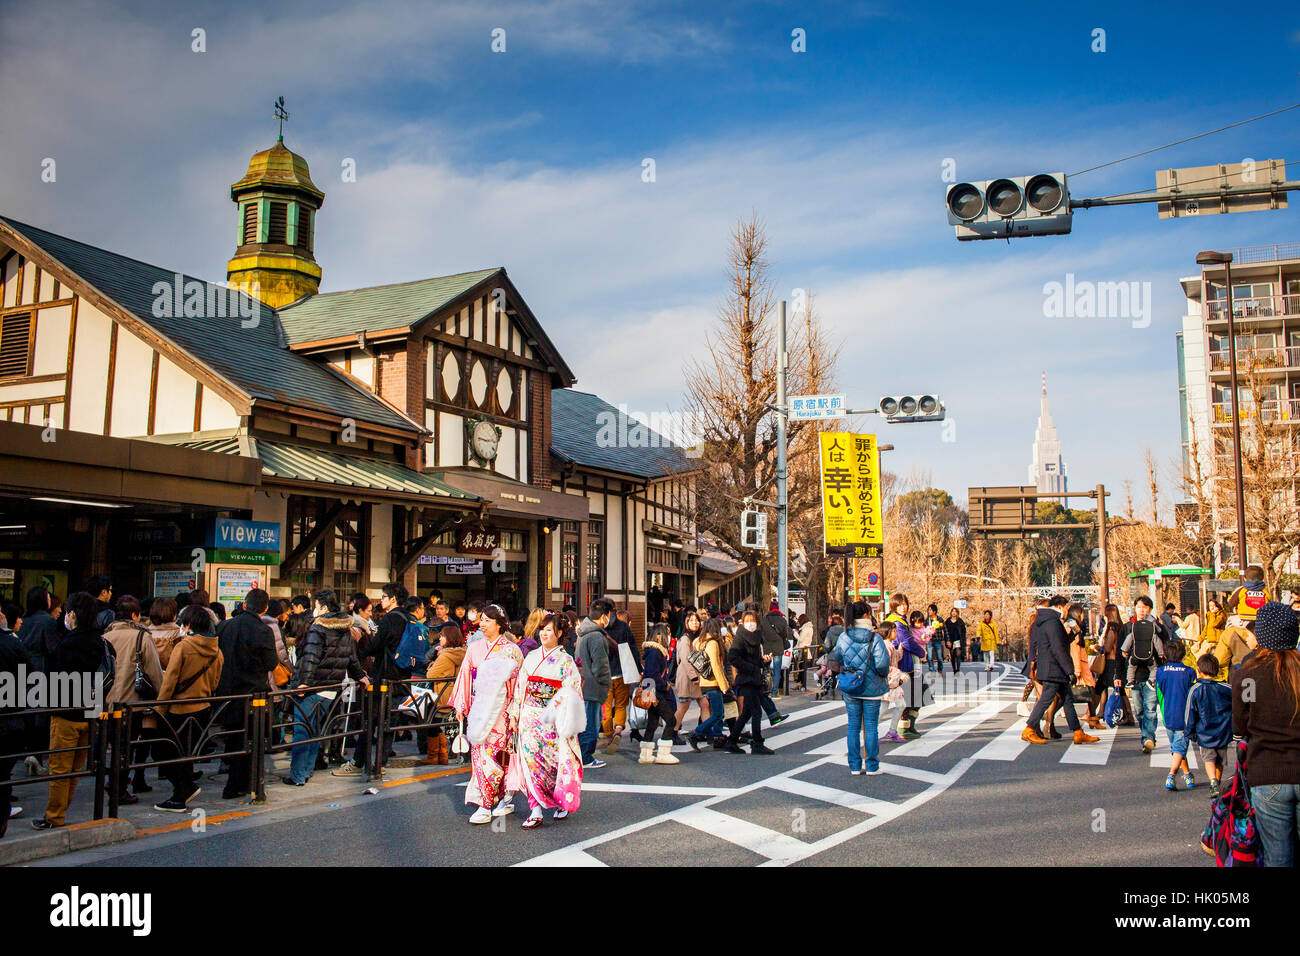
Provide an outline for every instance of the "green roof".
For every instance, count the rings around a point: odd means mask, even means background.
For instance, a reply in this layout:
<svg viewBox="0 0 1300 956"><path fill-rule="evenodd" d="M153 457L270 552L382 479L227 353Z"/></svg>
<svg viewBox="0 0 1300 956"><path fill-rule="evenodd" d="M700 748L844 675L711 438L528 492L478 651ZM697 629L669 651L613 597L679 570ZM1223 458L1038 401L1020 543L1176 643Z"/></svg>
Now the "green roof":
<svg viewBox="0 0 1300 956"><path fill-rule="evenodd" d="M183 442L185 447L232 455L250 454L261 460L263 478L276 478L286 481L303 481L357 489L365 491L413 496L427 496L475 501L479 500L477 496L452 487L435 474L419 472L393 461L358 457L317 448L252 438L227 437Z"/></svg>
<svg viewBox="0 0 1300 956"><path fill-rule="evenodd" d="M153 305L158 297L152 288L161 281L171 288L177 273L92 246L1 216L0 221L40 248L60 264L250 397L307 408L418 434L421 427L317 359L295 354L284 347L276 312L257 301L205 280L182 275L182 282L201 282L207 302L209 287L216 286L228 298L235 295L259 321L249 329L239 317L223 318L154 315Z"/></svg>
<svg viewBox="0 0 1300 956"><path fill-rule="evenodd" d="M396 284L313 295L278 310L288 345L354 335L362 331L371 332L410 327L452 302L501 270L494 268L448 276L431 278Z"/></svg>
<svg viewBox="0 0 1300 956"><path fill-rule="evenodd" d="M566 388L552 390L551 450L559 459L584 466L646 479L655 479L692 470L682 448L593 394Z"/></svg>

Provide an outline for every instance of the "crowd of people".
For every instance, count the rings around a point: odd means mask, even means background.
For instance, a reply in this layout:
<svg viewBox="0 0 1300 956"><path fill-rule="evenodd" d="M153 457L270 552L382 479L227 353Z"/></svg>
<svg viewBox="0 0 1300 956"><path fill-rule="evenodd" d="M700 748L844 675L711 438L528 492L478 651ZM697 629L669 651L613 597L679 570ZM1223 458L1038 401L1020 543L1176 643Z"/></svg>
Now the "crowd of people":
<svg viewBox="0 0 1300 956"><path fill-rule="evenodd" d="M281 600L252 589L229 615L203 591L142 600L114 593L110 579L100 577L62 603L42 587L29 591L25 608L7 604L0 627L0 672L23 666L54 676L100 672L111 676L108 704L148 700L153 706L129 709L132 764L192 755L197 736L214 717L212 698L285 691L279 731L291 754L283 785L305 787L317 770L358 777L371 765L369 734L328 734L322 723L347 688L397 681L427 686L434 710L447 718L415 729L421 763L467 762L469 823L482 824L514 812L517 793L527 800L526 830L579 810L584 773L602 769L628 738L639 764L675 766L674 745L733 754L771 755L763 730L787 719L777 707L783 660L802 649L818 659L822 697L838 692L847 712L847 766L851 775L880 774L880 741L915 740L930 674L973 660L992 672L1004 637L988 610L970 635L961 608L912 610L906 594L892 594L880 618L861 601L829 616L820 639L807 616L791 617L778 606L693 607L661 594L639 643L627 609L599 597L585 611L535 609L518 620L499 604L410 595L400 584L385 585L377 602L357 592L345 604L329 589ZM1212 794L1218 794L1233 736L1246 740L1252 791L1266 865L1291 865L1300 810L1300 653L1297 649L1297 608L1270 601L1254 567L1238 590L1200 612L1181 616L1171 603L1158 616L1150 598L1138 597L1129 615L1107 603L1093 631L1086 608L1060 595L1039 602L1027 624L1024 701L1036 695L1021 736L1032 745L1061 739L1054 716L1061 711L1074 744L1096 743L1089 731L1112 725L1137 727L1144 753L1156 749L1157 709L1168 734L1172 759L1163 785L1170 791L1198 786L1187 757L1194 745ZM25 716L0 709L0 805L10 805L11 755L26 753L28 773L51 775L46 805L34 828L65 826L79 771L89 757L90 721L77 710ZM183 813L202 790L191 762L167 762L157 769L171 790L157 810ZM238 733L230 733L222 756L223 800L249 796L251 762ZM123 782L117 801L131 805L153 789L143 768ZM409 734L396 712L380 745L389 758L394 738ZM228 706L215 722L236 731L244 711ZM21 808L15 802L0 822L0 833ZM343 713L356 712L357 694L343 701Z"/></svg>

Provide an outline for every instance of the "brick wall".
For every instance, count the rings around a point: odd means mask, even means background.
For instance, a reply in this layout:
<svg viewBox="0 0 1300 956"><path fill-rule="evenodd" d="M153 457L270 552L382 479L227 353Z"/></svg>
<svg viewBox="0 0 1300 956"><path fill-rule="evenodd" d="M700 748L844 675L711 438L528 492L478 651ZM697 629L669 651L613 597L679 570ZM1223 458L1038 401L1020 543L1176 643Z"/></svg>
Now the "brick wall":
<svg viewBox="0 0 1300 956"><path fill-rule="evenodd" d="M548 375L533 374L529 376L532 390L531 403L529 414L532 425L529 455L530 471L530 484L550 490L552 485L550 463L551 382Z"/></svg>
<svg viewBox="0 0 1300 956"><path fill-rule="evenodd" d="M378 394L420 424L424 422L424 340L411 339L404 344L391 347L376 353ZM422 471L423 463L423 452L419 449L409 449L406 453L406 466Z"/></svg>

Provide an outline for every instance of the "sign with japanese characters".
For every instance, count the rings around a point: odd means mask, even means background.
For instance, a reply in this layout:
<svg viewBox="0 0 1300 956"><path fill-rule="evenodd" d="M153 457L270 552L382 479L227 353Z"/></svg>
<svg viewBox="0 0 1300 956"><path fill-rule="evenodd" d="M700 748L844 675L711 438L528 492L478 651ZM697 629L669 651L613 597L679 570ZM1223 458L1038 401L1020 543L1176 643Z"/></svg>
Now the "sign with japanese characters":
<svg viewBox="0 0 1300 956"><path fill-rule="evenodd" d="M825 549L827 556L880 557L883 553L883 534L878 445L875 435L832 432L819 434Z"/></svg>
<svg viewBox="0 0 1300 956"><path fill-rule="evenodd" d="M456 550L462 554L477 554L490 555L500 547L501 541L501 534L498 529L490 528L468 528L457 531Z"/></svg>
<svg viewBox="0 0 1300 956"><path fill-rule="evenodd" d="M812 395L794 396L790 398L789 409L790 418L796 420L807 420L837 418L844 416L847 408L844 395Z"/></svg>

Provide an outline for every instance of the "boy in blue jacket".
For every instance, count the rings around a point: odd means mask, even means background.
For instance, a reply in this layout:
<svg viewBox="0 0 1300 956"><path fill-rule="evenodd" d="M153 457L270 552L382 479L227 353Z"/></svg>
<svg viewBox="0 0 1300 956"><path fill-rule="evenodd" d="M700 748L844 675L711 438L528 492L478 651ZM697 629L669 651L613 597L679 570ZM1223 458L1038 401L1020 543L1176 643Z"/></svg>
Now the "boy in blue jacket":
<svg viewBox="0 0 1300 956"><path fill-rule="evenodd" d="M1186 731L1187 698L1197 674L1194 670L1181 662L1185 652L1181 640L1169 637L1165 642L1165 656L1167 661L1158 668L1155 677L1158 701L1170 742L1172 762L1165 784L1166 791L1176 791L1175 774L1182 770L1185 788L1192 789L1196 784L1187 761L1188 737Z"/></svg>
<svg viewBox="0 0 1300 956"><path fill-rule="evenodd" d="M1213 654L1206 653L1197 659L1198 677L1188 694L1185 724L1188 739L1196 744L1198 756L1205 765L1212 795L1219 796L1226 749L1232 738L1232 700L1230 687L1216 679L1220 665Z"/></svg>

